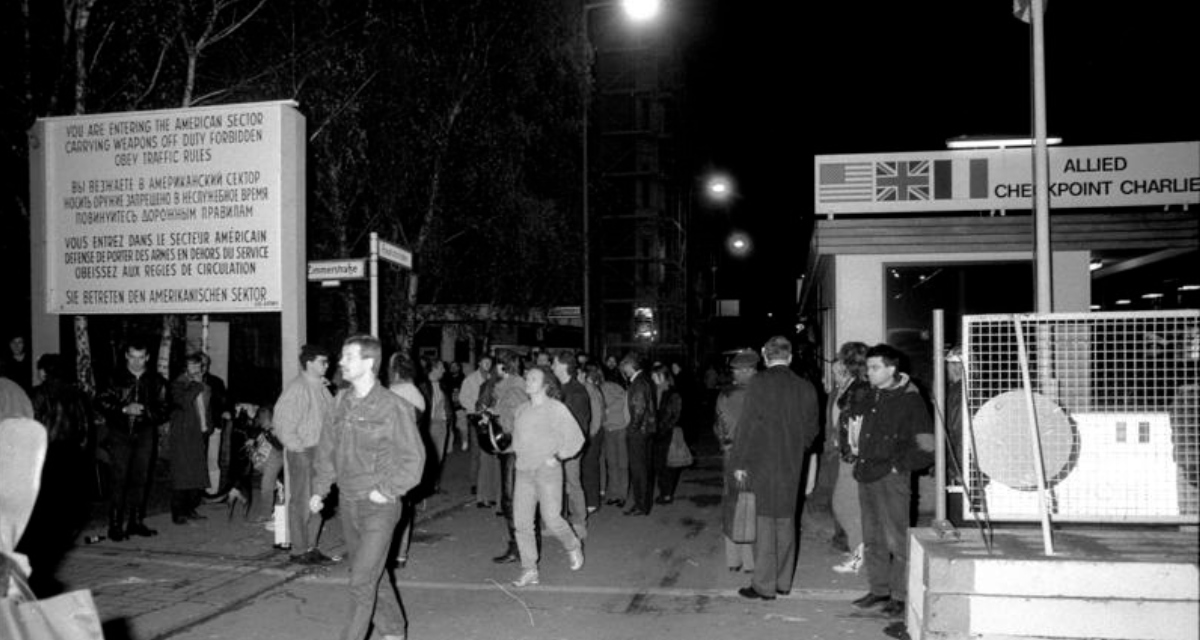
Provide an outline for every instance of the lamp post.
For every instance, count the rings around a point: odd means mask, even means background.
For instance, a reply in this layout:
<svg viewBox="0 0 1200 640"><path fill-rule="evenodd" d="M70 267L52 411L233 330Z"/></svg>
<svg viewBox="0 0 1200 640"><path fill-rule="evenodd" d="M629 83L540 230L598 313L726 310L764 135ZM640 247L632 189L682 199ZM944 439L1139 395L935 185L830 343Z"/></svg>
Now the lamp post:
<svg viewBox="0 0 1200 640"><path fill-rule="evenodd" d="M581 313L583 328L583 347L585 351L592 351L592 330L591 269L592 253L590 239L589 177L589 134L588 130L592 60L592 47L589 32L589 14L596 9L620 5L624 8L627 18L635 22L644 22L654 19L659 11L660 0L604 0L588 2L582 4L580 31L586 79L582 104L581 147L581 221L583 262L582 277L583 295Z"/></svg>

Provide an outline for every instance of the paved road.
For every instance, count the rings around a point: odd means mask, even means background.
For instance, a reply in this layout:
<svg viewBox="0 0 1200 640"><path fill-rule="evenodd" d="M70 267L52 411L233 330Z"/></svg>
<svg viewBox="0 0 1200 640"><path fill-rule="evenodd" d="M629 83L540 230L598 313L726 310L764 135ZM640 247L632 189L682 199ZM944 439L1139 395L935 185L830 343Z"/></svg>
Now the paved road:
<svg viewBox="0 0 1200 640"><path fill-rule="evenodd" d="M795 591L771 603L744 601L735 590L748 583L748 575L730 572L724 567L719 504L719 458L704 456L684 474L675 504L656 508L649 517L626 517L612 508L602 509L591 518L585 569L572 573L556 540L548 537L544 543L540 586L516 590L508 584L519 571L515 565L496 565L489 559L503 550L504 524L490 509L476 509L468 497L464 454L453 455L445 492L426 501L408 565L395 576L410 620L410 637L419 640L478 638L617 639L630 638L879 638L886 620L856 615L848 602L866 591L861 577L836 575L831 569L839 555L826 543L828 522L812 519L802 541ZM271 534L235 515L230 522L221 504L203 507L208 519L193 526L177 527L160 515L152 522L164 532L155 538L82 546L70 555L58 574L71 588L90 587L106 624L108 640L173 638L179 640L336 638L347 613L346 567L310 570L287 563L285 555L270 549ZM338 526L331 520L322 546L332 552L342 551Z"/></svg>

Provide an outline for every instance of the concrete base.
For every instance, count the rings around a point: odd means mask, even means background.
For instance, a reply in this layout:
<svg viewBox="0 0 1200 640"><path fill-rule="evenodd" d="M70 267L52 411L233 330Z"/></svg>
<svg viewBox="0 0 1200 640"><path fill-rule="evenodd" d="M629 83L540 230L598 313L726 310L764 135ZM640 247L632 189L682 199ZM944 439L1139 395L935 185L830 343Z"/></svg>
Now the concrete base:
<svg viewBox="0 0 1200 640"><path fill-rule="evenodd" d="M1054 532L1054 556L1045 556L1040 528L995 531L990 555L978 531L962 530L961 540L941 539L933 529L911 529L907 627L913 640L993 639L998 640L1087 638L1157 640L1197 640L1200 636L1200 549L1195 531L1174 529L1134 531L1098 530Z"/></svg>

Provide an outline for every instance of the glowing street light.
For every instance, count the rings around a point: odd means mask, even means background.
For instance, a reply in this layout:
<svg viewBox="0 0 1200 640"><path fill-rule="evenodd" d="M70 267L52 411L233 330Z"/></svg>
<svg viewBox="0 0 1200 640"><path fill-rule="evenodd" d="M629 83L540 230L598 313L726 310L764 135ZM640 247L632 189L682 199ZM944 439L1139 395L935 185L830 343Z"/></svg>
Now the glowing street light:
<svg viewBox="0 0 1200 640"><path fill-rule="evenodd" d="M748 255L752 249L752 241L748 234L742 231L734 231L728 236L726 244L729 253L735 257L742 258Z"/></svg>
<svg viewBox="0 0 1200 640"><path fill-rule="evenodd" d="M725 203L732 199L735 193L735 187L732 179L729 175L722 173L717 173L707 176L704 187L704 193L709 200L716 203Z"/></svg>

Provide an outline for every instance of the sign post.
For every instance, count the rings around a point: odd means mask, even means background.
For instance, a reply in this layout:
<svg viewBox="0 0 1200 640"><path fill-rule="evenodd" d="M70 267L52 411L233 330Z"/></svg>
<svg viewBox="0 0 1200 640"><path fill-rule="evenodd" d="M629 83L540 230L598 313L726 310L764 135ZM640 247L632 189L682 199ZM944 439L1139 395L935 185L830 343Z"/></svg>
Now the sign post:
<svg viewBox="0 0 1200 640"><path fill-rule="evenodd" d="M377 232L370 232L370 296L371 318L371 334L379 338L379 302L378 298L379 262L380 258L403 268L411 270L413 262L412 253L398 246L379 239Z"/></svg>

